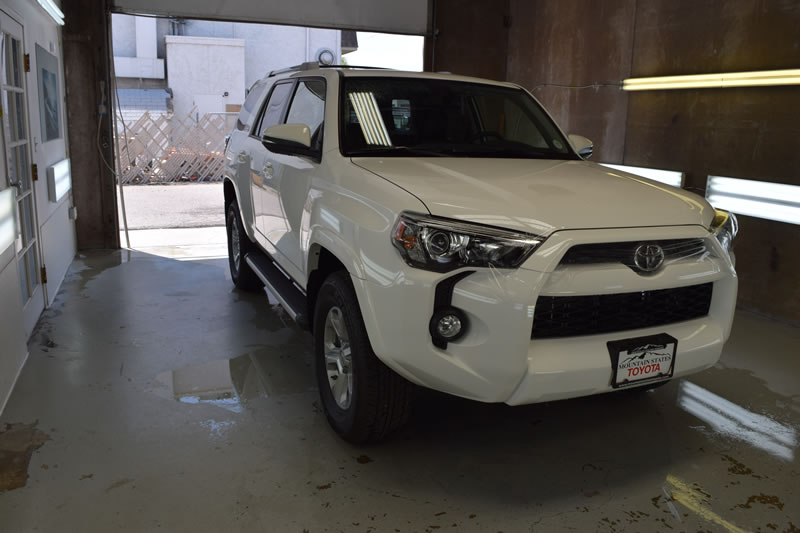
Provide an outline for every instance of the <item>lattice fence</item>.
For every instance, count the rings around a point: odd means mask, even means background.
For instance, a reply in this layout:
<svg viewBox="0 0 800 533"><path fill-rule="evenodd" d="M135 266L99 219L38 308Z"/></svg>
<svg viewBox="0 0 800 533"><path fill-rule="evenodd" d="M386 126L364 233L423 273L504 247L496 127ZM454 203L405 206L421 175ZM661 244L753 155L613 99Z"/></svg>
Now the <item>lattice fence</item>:
<svg viewBox="0 0 800 533"><path fill-rule="evenodd" d="M117 144L122 168L117 170L124 184L146 184L188 181L205 182L221 181L224 159L224 139L234 128L238 113L209 113L195 120L196 108L183 118L173 114L151 115L147 111L134 124L127 124L127 135L121 127Z"/></svg>

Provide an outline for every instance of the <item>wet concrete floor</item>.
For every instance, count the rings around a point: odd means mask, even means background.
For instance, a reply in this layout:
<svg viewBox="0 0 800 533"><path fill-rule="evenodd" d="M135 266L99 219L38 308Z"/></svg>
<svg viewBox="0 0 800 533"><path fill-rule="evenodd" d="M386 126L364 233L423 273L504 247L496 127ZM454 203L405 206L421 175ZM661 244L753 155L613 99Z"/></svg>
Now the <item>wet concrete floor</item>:
<svg viewBox="0 0 800 533"><path fill-rule="evenodd" d="M624 393L520 407L480 404L419 390L412 423L391 441L378 446L351 447L330 431L319 407L312 371L311 340L267 297L233 291L225 260L177 261L136 252L122 251L84 255L75 261L54 305L45 312L29 344L30 356L0 423L0 532L49 531L264 531L268 532L379 531L688 531L798 531L800 527L800 329L739 312L732 337L717 367L645 394Z"/></svg>

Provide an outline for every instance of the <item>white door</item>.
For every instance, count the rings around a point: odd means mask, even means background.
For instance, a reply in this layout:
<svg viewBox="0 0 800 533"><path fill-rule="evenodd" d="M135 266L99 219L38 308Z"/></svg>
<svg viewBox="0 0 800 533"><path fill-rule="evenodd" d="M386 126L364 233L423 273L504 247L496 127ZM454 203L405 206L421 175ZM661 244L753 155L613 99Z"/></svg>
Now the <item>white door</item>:
<svg viewBox="0 0 800 533"><path fill-rule="evenodd" d="M272 89L270 94L264 102L248 145L251 149L251 174L255 177L251 181L256 223L256 227L266 238L271 240L271 233L279 231L284 219L275 216L275 212L279 210L280 201L272 182L276 178L273 167L275 155L268 151L261 140L265 131L270 127L282 123L285 113L286 105L294 85L294 81L283 81L276 84Z"/></svg>
<svg viewBox="0 0 800 533"><path fill-rule="evenodd" d="M273 178L267 181L268 190L277 201L265 206L265 219L274 221L272 230L266 235L278 251L290 261L301 272L306 270L300 244L303 223L311 182L319 168L322 155L322 143L326 96L326 82L320 78L299 79L285 119L286 124L302 124L308 126L311 132L311 148L308 155L287 155L273 154L272 170Z"/></svg>
<svg viewBox="0 0 800 533"><path fill-rule="evenodd" d="M19 275L25 338L29 337L45 305L45 296L41 278L41 262L30 152L29 124L26 104L27 92L23 44L23 30L22 25L0 10L0 93L0 106L2 110L2 141L5 160L6 186L16 188L17 234L15 254Z"/></svg>

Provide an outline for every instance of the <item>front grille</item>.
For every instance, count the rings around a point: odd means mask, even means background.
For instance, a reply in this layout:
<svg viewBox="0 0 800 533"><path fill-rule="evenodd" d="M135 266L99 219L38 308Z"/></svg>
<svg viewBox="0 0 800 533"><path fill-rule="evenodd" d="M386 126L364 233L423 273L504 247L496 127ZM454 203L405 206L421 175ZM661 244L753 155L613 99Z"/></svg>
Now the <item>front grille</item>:
<svg viewBox="0 0 800 533"><path fill-rule="evenodd" d="M635 251L641 244L657 244L663 249L666 263L677 261L691 257L700 256L708 251L703 239L673 239L671 240L642 241L590 244L580 244L570 248L560 262L560 265L621 263L636 271L639 271L634 262Z"/></svg>
<svg viewBox="0 0 800 533"><path fill-rule="evenodd" d="M712 283L678 288L604 295L576 296L540 296L535 306L532 339L567 337L607 333L658 326L699 318L708 315L712 294Z"/></svg>

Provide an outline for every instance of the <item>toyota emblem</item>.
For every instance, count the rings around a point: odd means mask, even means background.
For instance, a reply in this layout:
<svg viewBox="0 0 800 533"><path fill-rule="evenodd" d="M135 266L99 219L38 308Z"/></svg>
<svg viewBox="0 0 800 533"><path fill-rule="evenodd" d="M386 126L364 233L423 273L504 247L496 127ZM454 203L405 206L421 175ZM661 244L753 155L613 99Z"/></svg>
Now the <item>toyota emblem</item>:
<svg viewBox="0 0 800 533"><path fill-rule="evenodd" d="M659 269L663 264L665 257L663 249L658 244L644 244L637 247L634 253L634 262L637 268L644 272L653 272Z"/></svg>

